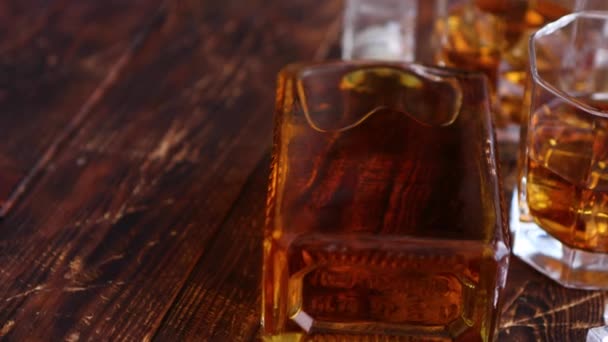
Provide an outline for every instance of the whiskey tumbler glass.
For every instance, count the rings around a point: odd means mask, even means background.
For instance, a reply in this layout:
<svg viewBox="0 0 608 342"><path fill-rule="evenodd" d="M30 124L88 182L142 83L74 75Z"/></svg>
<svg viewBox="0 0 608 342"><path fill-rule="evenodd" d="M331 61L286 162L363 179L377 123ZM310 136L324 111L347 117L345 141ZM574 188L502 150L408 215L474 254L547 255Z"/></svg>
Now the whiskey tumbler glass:
<svg viewBox="0 0 608 342"><path fill-rule="evenodd" d="M564 17L538 30L530 39L530 80L525 100L529 109L522 128L519 195L519 203L514 200L514 208L519 204L519 214L514 210L511 221L514 232L514 253L541 272L567 287L586 289L608 289L608 18L608 12L578 12Z"/></svg>
<svg viewBox="0 0 608 342"><path fill-rule="evenodd" d="M266 341L307 341L316 337L351 341L395 335L395 340L492 341L497 324L499 299L506 277L509 249L499 183L486 80L482 74L416 65L374 62L328 62L288 66L280 73L277 94L273 155L264 232L263 303L262 325Z"/></svg>

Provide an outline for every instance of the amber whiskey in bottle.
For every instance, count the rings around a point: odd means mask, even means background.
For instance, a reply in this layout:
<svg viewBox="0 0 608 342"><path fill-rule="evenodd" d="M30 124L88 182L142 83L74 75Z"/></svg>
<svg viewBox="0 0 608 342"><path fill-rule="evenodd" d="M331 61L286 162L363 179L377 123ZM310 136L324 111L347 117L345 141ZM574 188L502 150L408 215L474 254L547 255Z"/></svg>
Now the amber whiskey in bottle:
<svg viewBox="0 0 608 342"><path fill-rule="evenodd" d="M494 341L498 319L501 291L505 282L509 252L498 178L485 77L480 74L403 64L348 62L329 62L320 64L289 66L280 73L276 107L274 146L264 239L263 310L262 321L264 338L268 341L365 341L370 339L393 341Z"/></svg>

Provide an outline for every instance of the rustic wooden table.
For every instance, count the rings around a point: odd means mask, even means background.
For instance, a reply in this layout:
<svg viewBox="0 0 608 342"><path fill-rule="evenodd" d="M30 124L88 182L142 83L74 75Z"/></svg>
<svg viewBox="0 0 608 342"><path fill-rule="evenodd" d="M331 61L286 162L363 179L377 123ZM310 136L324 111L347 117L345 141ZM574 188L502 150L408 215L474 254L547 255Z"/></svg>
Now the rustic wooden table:
<svg viewBox="0 0 608 342"><path fill-rule="evenodd" d="M275 77L280 67L292 61L331 58L337 51L342 1L278 0L166 0L96 0L1 0L0 9L0 201L8 214L0 223L0 340L15 341L155 340L164 341L254 341L259 330L261 238L271 136ZM588 328L602 324L606 297L602 292L571 291L560 287L513 259L501 324L500 341L582 341ZM512 162L505 164L506 185L513 185Z"/></svg>

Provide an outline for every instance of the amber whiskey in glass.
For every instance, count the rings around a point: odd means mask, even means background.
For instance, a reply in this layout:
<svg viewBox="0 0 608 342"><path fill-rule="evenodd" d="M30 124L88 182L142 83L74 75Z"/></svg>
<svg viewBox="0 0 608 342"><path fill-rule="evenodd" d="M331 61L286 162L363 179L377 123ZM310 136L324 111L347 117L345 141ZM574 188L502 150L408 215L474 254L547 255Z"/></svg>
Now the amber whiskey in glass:
<svg viewBox="0 0 608 342"><path fill-rule="evenodd" d="M483 11L494 15L503 26L504 34L504 42L502 46L501 61L498 69L499 77L498 96L500 100L500 110L502 121L520 124L523 107L524 91L529 71L528 58L529 54L528 47L530 36L544 25L572 12L575 8L575 3L581 3L585 1L565 0L475 0L476 6Z"/></svg>
<svg viewBox="0 0 608 342"><path fill-rule="evenodd" d="M469 0L463 1L451 0L448 15L438 22L438 30L442 43L438 61L441 65L445 65L472 70L484 71L490 79L496 97L494 109L496 122L500 127L512 124L519 124L523 103L523 97L528 71L528 43L531 34L544 25L572 12L575 0Z"/></svg>
<svg viewBox="0 0 608 342"><path fill-rule="evenodd" d="M522 136L518 198L514 198L511 224L514 234L513 253L537 270L564 286L577 289L608 290L608 62L606 55L608 48L608 12L580 11L563 17L539 29L530 39L530 83L526 91L527 114L522 122Z"/></svg>
<svg viewBox="0 0 608 342"><path fill-rule="evenodd" d="M264 236L263 298L262 319L264 339L268 341L402 341L493 341L498 320L501 290L505 283L509 254L505 218L501 199L486 79L482 74L405 64L358 62L325 62L327 63L288 66L280 74L277 94L273 156Z"/></svg>

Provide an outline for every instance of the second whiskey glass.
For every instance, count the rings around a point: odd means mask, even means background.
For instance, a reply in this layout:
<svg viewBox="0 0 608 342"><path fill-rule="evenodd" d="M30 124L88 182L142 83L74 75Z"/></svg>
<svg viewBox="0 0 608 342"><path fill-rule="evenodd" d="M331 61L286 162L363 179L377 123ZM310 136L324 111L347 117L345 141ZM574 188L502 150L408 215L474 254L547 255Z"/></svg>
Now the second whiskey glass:
<svg viewBox="0 0 608 342"><path fill-rule="evenodd" d="M520 213L513 211L511 224L514 231L514 253L541 272L567 287L590 289L608 289L608 12L577 12L547 25L535 33L530 41L530 58L531 78L525 100L529 111L522 126L521 180L519 187L519 201L514 201L514 208L519 204Z"/></svg>

